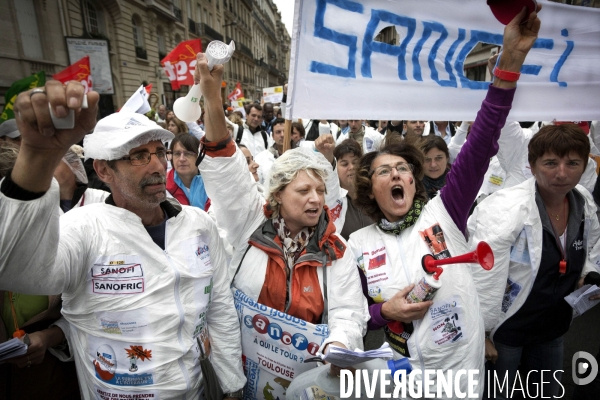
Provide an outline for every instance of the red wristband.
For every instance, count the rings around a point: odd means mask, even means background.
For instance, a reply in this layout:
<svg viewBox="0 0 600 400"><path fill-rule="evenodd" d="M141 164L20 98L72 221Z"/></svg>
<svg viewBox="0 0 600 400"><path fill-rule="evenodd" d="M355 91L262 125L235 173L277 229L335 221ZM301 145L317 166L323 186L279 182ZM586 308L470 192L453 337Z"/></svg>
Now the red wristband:
<svg viewBox="0 0 600 400"><path fill-rule="evenodd" d="M502 80L510 82L516 82L520 78L520 74L519 72L515 72L503 70L496 68L494 70L494 76Z"/></svg>

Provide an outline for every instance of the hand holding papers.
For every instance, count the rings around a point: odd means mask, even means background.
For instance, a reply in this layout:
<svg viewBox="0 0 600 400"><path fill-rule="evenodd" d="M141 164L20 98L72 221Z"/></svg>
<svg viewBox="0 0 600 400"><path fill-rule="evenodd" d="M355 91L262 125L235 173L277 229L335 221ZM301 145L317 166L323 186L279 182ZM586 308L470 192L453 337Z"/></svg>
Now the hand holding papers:
<svg viewBox="0 0 600 400"><path fill-rule="evenodd" d="M596 300L588 300L592 296L600 294L600 288L595 285L584 285L584 286L565 297L565 301L574 309L574 316L578 316L581 315L588 310L599 303L600 303L600 299Z"/></svg>
<svg viewBox="0 0 600 400"><path fill-rule="evenodd" d="M393 353L387 342L378 349L368 351L364 351L357 349L353 351L335 346L329 346L329 350L326 355L321 354L320 356L322 360L337 366L344 368L350 367L366 361L378 358L390 359L393 357Z"/></svg>
<svg viewBox="0 0 600 400"><path fill-rule="evenodd" d="M21 340L17 338L12 339L0 344L0 363L4 362L5 360L23 355L27 353L28 346Z"/></svg>

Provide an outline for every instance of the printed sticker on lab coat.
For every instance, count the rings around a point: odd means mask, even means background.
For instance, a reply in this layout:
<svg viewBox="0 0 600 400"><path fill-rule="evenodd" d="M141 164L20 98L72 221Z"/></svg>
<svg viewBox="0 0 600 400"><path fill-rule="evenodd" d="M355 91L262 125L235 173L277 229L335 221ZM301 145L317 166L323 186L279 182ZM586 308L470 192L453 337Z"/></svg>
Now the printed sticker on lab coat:
<svg viewBox="0 0 600 400"><path fill-rule="evenodd" d="M431 338L434 344L438 346L442 346L452 344L464 339L466 334L463 330L463 325L465 318L464 308L460 305L461 300L459 296L453 296L440 302L436 302L427 310L432 321L431 326Z"/></svg>
<svg viewBox="0 0 600 400"><path fill-rule="evenodd" d="M513 262L529 265L531 264L529 252L527 239L527 235L525 229L523 229L520 234L516 241L513 245L511 249L510 256L510 261Z"/></svg>
<svg viewBox="0 0 600 400"><path fill-rule="evenodd" d="M516 282L510 279L510 276L507 280L507 282L502 302L502 312L506 313L513 303L516 298L520 292L522 288L522 286Z"/></svg>

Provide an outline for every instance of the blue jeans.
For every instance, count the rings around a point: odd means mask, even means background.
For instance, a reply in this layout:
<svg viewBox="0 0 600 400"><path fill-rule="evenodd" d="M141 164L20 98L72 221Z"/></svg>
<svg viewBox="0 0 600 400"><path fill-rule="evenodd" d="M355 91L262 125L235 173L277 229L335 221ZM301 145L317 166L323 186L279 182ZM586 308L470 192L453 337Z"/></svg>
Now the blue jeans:
<svg viewBox="0 0 600 400"><path fill-rule="evenodd" d="M488 363L492 370L488 373L490 385L486 389L485 396L490 399L520 399L549 397L564 395L564 388L559 384L562 375L563 361L563 337L543 343L518 347L510 346L497 342L493 343L498 353L498 361L494 364ZM494 372L496 377L498 385L494 380ZM520 378L515 382L518 373ZM505 382L505 375L508 379ZM486 377L486 385L488 380Z"/></svg>

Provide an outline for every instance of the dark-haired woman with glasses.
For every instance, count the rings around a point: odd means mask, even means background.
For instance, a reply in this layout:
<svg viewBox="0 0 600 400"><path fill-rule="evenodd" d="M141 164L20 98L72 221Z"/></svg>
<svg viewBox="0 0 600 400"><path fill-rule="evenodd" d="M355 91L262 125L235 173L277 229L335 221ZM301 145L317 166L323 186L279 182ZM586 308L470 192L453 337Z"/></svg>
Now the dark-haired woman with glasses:
<svg viewBox="0 0 600 400"><path fill-rule="evenodd" d="M470 391L480 398L483 393L484 365L484 325L479 310L479 301L469 266L462 264L446 267L437 282L422 269L421 260L426 254L438 259L461 255L469 251L466 239L468 213L480 187L490 159L498 150L498 139L511 107L519 71L527 54L535 42L541 24L535 12L522 25L520 21L526 16L523 11L504 30L504 51L498 66L500 71L489 88L473 126L469 139L462 149L446 178L446 184L433 199L429 200L422 180L424 173L424 156L420 150L406 142L388 144L379 151L368 153L362 157L355 177L356 205L377 222L350 235L349 245L360 268L363 291L369 303L369 330L384 328L386 340L394 351L394 359L407 358L413 369L444 371L445 380L453 380L462 392ZM468 389L470 378L459 376L461 370L477 371L477 383ZM423 375L423 384L433 388L440 387L438 377ZM458 398L458 391L455 396L446 394L443 398Z"/></svg>
<svg viewBox="0 0 600 400"><path fill-rule="evenodd" d="M196 165L196 161L198 156L199 140L190 134L184 133L176 136L170 144L170 149L167 154L167 158L171 163L173 168L168 172L166 188L168 193L183 205L190 205L206 210L208 197L205 190L202 178Z"/></svg>

